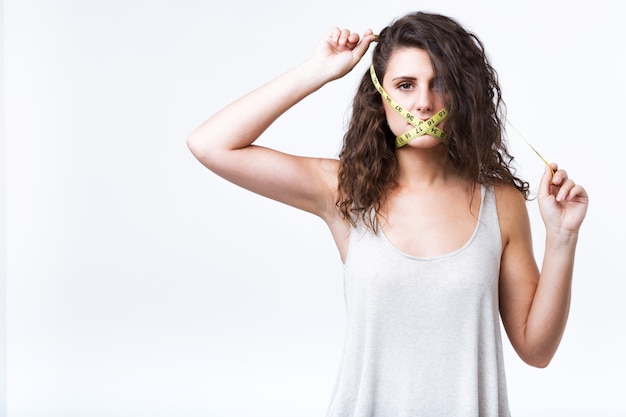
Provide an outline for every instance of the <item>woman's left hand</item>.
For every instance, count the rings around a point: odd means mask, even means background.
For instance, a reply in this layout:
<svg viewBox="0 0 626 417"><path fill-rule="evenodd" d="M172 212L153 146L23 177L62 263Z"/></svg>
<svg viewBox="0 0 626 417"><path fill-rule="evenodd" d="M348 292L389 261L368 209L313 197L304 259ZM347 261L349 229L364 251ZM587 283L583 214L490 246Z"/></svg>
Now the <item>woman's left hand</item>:
<svg viewBox="0 0 626 417"><path fill-rule="evenodd" d="M558 165L553 162L550 166L552 170L547 167L541 180L538 198L539 207L541 215L548 231L552 231L577 233L586 214L588 203L588 196L586 190L569 178L566 171L558 169Z"/></svg>

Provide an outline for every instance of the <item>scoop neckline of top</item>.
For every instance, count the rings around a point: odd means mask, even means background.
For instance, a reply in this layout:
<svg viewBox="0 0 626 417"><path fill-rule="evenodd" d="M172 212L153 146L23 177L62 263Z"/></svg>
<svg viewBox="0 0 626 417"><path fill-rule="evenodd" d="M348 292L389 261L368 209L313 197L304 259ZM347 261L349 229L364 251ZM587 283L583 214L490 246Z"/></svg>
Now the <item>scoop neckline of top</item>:
<svg viewBox="0 0 626 417"><path fill-rule="evenodd" d="M398 248L390 241L381 226L379 231L386 245L390 247L396 253L406 258L418 261L434 261L443 259L453 257L467 249L475 239L477 235L482 222L484 203L485 203L486 187L481 185L481 199L479 211L474 229L467 241L460 247L450 252L432 256L418 256L412 255L403 251Z"/></svg>

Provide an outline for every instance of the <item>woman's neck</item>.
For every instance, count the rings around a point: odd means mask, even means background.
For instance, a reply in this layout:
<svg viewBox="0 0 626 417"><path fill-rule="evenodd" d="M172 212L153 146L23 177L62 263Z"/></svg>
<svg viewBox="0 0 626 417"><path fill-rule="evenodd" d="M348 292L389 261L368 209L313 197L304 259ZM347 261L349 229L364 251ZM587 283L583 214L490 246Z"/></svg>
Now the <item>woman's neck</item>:
<svg viewBox="0 0 626 417"><path fill-rule="evenodd" d="M402 187L420 188L444 184L451 180L458 180L459 176L458 171L451 165L445 146L437 146L433 148L421 149L407 147L398 149L396 155L398 162L398 184Z"/></svg>

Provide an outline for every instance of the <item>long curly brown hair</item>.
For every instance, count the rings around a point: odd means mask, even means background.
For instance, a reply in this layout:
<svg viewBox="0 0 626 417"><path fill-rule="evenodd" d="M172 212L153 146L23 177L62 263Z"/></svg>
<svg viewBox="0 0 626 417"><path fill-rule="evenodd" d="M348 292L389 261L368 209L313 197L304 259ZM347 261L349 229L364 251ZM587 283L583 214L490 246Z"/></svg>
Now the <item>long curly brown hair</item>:
<svg viewBox="0 0 626 417"><path fill-rule="evenodd" d="M429 54L439 84L442 88L449 114L446 120L445 130L449 135L447 149L448 158L463 176L473 179L474 184L489 184L502 183L514 185L528 200L529 184L516 176L512 165L513 157L508 151L503 138L506 112L496 71L491 65L482 42L476 35L466 30L456 20L437 14L416 12L396 20L379 32L378 42L373 52L374 69L382 83L391 54L398 48L415 47L425 50ZM396 178L398 170L396 155L395 136L388 127L381 97L372 83L368 69L363 76L352 104L350 120L340 155L338 207L341 213L354 227L360 219L375 232L379 227L374 213L379 212L386 193L397 185Z"/></svg>

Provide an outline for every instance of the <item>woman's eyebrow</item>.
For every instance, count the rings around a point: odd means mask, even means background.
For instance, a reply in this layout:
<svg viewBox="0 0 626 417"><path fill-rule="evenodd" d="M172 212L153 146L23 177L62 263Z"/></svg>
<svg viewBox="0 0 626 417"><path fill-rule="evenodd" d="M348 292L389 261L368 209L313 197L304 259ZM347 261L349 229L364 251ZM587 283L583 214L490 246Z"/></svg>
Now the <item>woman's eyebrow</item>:
<svg viewBox="0 0 626 417"><path fill-rule="evenodd" d="M395 81L399 79L408 80L417 80L417 77L411 76L398 76L393 78L392 81Z"/></svg>

